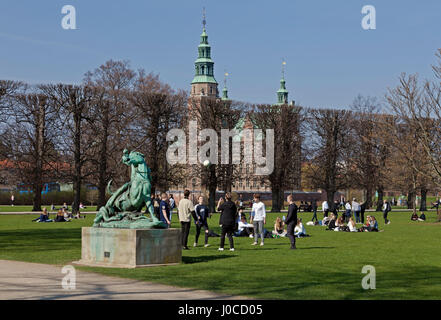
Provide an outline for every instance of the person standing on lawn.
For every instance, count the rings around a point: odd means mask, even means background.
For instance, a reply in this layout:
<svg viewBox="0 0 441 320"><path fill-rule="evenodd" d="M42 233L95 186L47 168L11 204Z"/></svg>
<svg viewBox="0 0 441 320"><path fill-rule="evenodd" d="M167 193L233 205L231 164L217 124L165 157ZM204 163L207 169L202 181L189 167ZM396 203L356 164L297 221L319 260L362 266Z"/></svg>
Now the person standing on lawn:
<svg viewBox="0 0 441 320"><path fill-rule="evenodd" d="M195 207L195 211L196 217L195 221L194 221L196 225L196 234L195 238L194 247L196 247L198 242L199 236L202 228L204 229L205 237L205 247L209 247L208 240L209 229L208 225L207 218L211 217L211 215L209 211L209 209L204 203L204 197L199 195L198 199L198 203Z"/></svg>
<svg viewBox="0 0 441 320"><path fill-rule="evenodd" d="M360 217L361 207L359 203L357 202L356 198L353 198L352 205L352 209L354 213L355 219L356 221L354 222L359 223L361 222Z"/></svg>
<svg viewBox="0 0 441 320"><path fill-rule="evenodd" d="M385 224L390 224L390 220L387 219L388 213L389 212L391 211L391 207L389 203L389 202L386 201L388 200L384 200L383 207L382 207L384 222L385 220Z"/></svg>
<svg viewBox="0 0 441 320"><path fill-rule="evenodd" d="M217 206L217 211L221 212L219 223L222 229L220 243L219 251L224 251L225 236L227 235L229 240L230 246L230 251L234 251L233 235L237 221L237 208L235 204L231 199L231 195L228 191L225 195L226 201L223 201L223 198L220 198Z"/></svg>
<svg viewBox="0 0 441 320"><path fill-rule="evenodd" d="M352 208L350 202L348 202L350 201L346 202L345 207L345 222L348 223L350 216L351 218L351 214Z"/></svg>
<svg viewBox="0 0 441 320"><path fill-rule="evenodd" d="M170 208L168 202L167 194L166 193L162 193L161 195L160 208L160 220L166 224L167 224L167 228L169 228L171 224L170 219Z"/></svg>
<svg viewBox="0 0 441 320"><path fill-rule="evenodd" d="M189 200L190 191L185 189L184 194L184 199L179 200L178 209L178 214L181 225L181 237L183 250L189 250L188 245L187 247L188 237L189 233L191 224L191 216L195 217L194 205L191 200Z"/></svg>
<svg viewBox="0 0 441 320"><path fill-rule="evenodd" d="M327 200L323 201L322 206L323 215L324 217L328 217L329 210L329 206L327 201L325 201Z"/></svg>
<svg viewBox="0 0 441 320"><path fill-rule="evenodd" d="M291 245L290 249L296 249L294 230L297 223L297 213L298 209L297 205L293 202L293 197L292 195L288 195L287 200L289 204L288 210L288 214L286 218L285 222L287 225L287 235L290 239Z"/></svg>
<svg viewBox="0 0 441 320"><path fill-rule="evenodd" d="M261 242L260 245L263 246L264 244L264 226L266 222L266 212L265 205L264 203L260 201L260 196L259 194L255 194L253 195L254 201L252 208L252 212L255 214L251 217L250 224L251 222L254 226L254 241L252 245L257 245L257 241L259 234L261 238Z"/></svg>
<svg viewBox="0 0 441 320"><path fill-rule="evenodd" d="M317 212L317 202L315 199L312 203L312 206L313 216L311 221L314 221L314 218L318 223Z"/></svg>

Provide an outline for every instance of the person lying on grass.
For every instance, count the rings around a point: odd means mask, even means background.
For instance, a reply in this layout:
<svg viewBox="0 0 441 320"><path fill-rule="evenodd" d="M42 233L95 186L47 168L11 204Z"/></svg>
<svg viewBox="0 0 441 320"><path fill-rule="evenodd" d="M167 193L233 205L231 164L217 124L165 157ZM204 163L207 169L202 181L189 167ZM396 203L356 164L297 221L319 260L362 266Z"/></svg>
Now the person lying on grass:
<svg viewBox="0 0 441 320"><path fill-rule="evenodd" d="M49 218L48 212L46 207L44 207L42 212L40 216L40 217L37 218L32 220L32 221L41 222L50 222L54 221L50 219Z"/></svg>

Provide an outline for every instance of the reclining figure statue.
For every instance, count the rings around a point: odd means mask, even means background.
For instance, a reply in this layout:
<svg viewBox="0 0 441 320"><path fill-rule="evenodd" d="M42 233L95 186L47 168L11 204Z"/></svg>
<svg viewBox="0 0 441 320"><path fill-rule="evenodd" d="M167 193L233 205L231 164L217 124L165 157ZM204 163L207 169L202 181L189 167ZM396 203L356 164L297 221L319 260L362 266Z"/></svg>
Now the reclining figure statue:
<svg viewBox="0 0 441 320"><path fill-rule="evenodd" d="M94 220L93 227L120 228L140 229L155 228L166 228L166 224L159 220L154 215L154 210L151 198L151 172L145 161L143 154L135 151L129 152L126 148L123 152L122 162L127 165L131 166L131 181L126 183L113 193L109 190L112 180L110 180L107 187L110 194L112 194L105 206L101 207ZM143 215L141 211L145 204L150 215L150 218Z"/></svg>

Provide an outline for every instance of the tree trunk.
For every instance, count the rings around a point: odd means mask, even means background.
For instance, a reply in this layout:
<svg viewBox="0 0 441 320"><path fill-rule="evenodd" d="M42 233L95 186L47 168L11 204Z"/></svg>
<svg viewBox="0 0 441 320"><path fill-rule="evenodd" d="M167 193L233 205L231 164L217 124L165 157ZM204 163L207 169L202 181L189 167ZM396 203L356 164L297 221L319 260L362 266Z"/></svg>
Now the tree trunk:
<svg viewBox="0 0 441 320"><path fill-rule="evenodd" d="M413 191L409 191L408 194L407 205L407 209L414 209L415 207L415 201L414 203L415 196L415 192Z"/></svg>
<svg viewBox="0 0 441 320"><path fill-rule="evenodd" d="M72 214L76 215L75 214L79 212L79 208L81 187L81 128L81 116L80 112L76 110L74 114L74 123L75 127L74 136L74 177L73 181L74 195L74 201L72 207Z"/></svg>
<svg viewBox="0 0 441 320"><path fill-rule="evenodd" d="M102 135L100 152L99 159L99 165L98 163L99 168L98 191L99 192L98 197L97 210L101 209L99 208L106 205L106 196L107 174L107 151L108 129L108 108L104 111L103 118L104 116L103 123L103 130Z"/></svg>
<svg viewBox="0 0 441 320"><path fill-rule="evenodd" d="M382 211L383 201L383 196L384 192L383 187L378 187L377 191L378 195L376 210L377 212L381 212Z"/></svg>
<svg viewBox="0 0 441 320"><path fill-rule="evenodd" d="M209 198L208 200L210 213L211 212L216 212L216 194L217 186L216 169L215 165L210 165L209 172L208 182Z"/></svg>
<svg viewBox="0 0 441 320"><path fill-rule="evenodd" d="M420 211L427 211L427 188L423 187L422 189L421 187L421 198Z"/></svg>
<svg viewBox="0 0 441 320"><path fill-rule="evenodd" d="M273 186L272 189L272 208L271 212L280 212L283 208L283 190L281 187L277 186Z"/></svg>
<svg viewBox="0 0 441 320"><path fill-rule="evenodd" d="M32 211L41 211L41 195L43 184L43 167L44 145L44 140L45 118L46 117L45 110L45 103L42 99L39 103L37 116L36 131L36 148L35 152L36 156L35 179L33 183L34 187L33 206Z"/></svg>
<svg viewBox="0 0 441 320"><path fill-rule="evenodd" d="M334 196L336 191L334 190L325 190L327 194L327 199L329 210L329 212L333 212L335 204L334 203Z"/></svg>
<svg viewBox="0 0 441 320"><path fill-rule="evenodd" d="M366 190L366 209L370 209L372 206L373 191L371 187L368 187Z"/></svg>

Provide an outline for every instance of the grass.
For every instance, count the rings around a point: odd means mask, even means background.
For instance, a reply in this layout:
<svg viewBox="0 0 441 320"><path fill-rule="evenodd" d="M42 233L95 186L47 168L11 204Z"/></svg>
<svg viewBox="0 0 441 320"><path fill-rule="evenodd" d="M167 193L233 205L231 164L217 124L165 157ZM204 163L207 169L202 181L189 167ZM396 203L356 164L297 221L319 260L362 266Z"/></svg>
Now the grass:
<svg viewBox="0 0 441 320"><path fill-rule="evenodd" d="M31 205L26 206L16 205L12 206L8 205L0 205L0 214L3 212L32 212L32 210L33 206ZM84 209L80 209L81 212L87 212L96 211L96 206L88 206ZM50 211L50 206L46 206L42 205L42 210L45 206L49 211L50 213L55 212L57 211L51 210ZM55 208L59 208L63 205L56 205ZM69 205L69 210L70 212L71 208Z"/></svg>
<svg viewBox="0 0 441 320"><path fill-rule="evenodd" d="M376 233L351 233L326 231L322 226L306 226L311 237L297 240L298 251L290 251L288 238L265 239L265 247L251 247L252 238L234 238L236 251L217 252L219 238L210 238L208 249L201 246L184 252L181 265L138 269L89 268L84 267L80 269L108 275L155 282L178 286L210 290L221 293L271 299L441 299L441 248L440 244L441 224L436 223L436 212L427 212L428 222L410 222L410 213L392 211L389 215L392 224L384 226L379 212L375 214L384 232ZM32 215L18 216L0 216L0 259L16 260L63 265L80 258L81 252L81 226L91 226L93 218L90 214L85 220L75 220L69 223L31 223ZM376 269L376 290L363 290L360 283L365 275L360 272L364 265L373 265ZM210 226L215 232L220 233L217 214L210 221ZM277 214L272 213L268 216L266 228L271 229ZM312 214L303 212L299 214L305 222L311 218ZM189 239L190 246L194 241L195 229L193 224ZM172 227L179 227L174 213Z"/></svg>

